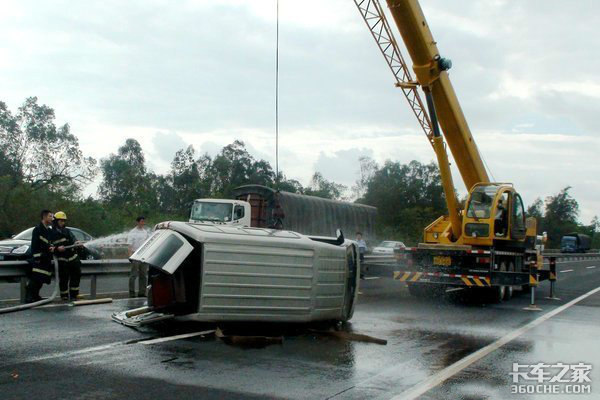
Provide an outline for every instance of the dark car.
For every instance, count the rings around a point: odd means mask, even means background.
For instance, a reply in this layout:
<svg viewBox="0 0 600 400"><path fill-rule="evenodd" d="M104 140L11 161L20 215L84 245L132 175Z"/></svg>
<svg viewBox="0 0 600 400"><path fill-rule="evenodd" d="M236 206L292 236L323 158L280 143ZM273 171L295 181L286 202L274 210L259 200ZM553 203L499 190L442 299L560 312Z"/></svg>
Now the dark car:
<svg viewBox="0 0 600 400"><path fill-rule="evenodd" d="M29 228L9 239L3 240L0 241L0 261L7 261L26 260L31 258L31 240L33 228ZM96 250L83 247L79 252L81 259L100 259L101 257L100 253ZM75 237L76 240L83 242L88 242L93 239L91 235L77 228L69 227Z"/></svg>

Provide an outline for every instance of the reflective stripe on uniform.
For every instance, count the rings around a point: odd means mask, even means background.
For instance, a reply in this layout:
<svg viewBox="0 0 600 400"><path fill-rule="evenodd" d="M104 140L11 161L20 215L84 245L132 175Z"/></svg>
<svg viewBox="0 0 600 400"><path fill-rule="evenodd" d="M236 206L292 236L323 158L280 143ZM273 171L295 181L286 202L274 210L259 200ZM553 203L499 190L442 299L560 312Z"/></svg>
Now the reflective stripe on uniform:
<svg viewBox="0 0 600 400"><path fill-rule="evenodd" d="M53 241L54 244L63 243L61 242L66 242L67 240L66 238L63 238Z"/></svg>
<svg viewBox="0 0 600 400"><path fill-rule="evenodd" d="M60 294L68 294L69 292L69 290L64 290L66 291L60 291Z"/></svg>
<svg viewBox="0 0 600 400"><path fill-rule="evenodd" d="M32 272L35 272L49 276L51 276L51 272L48 272L48 271L36 268L34 268L33 267Z"/></svg>
<svg viewBox="0 0 600 400"><path fill-rule="evenodd" d="M74 260L79 256L76 254L74 255L67 259L67 258L62 257L58 257L59 262L60 261L69 262Z"/></svg>
<svg viewBox="0 0 600 400"><path fill-rule="evenodd" d="M49 241L44 237L40 235L39 237L40 239L41 240L46 243L49 244Z"/></svg>
<svg viewBox="0 0 600 400"><path fill-rule="evenodd" d="M41 257L42 253L37 253L33 254L34 259L36 257Z"/></svg>
<svg viewBox="0 0 600 400"><path fill-rule="evenodd" d="M70 290L73 291L79 291L80 288L78 287L71 287Z"/></svg>

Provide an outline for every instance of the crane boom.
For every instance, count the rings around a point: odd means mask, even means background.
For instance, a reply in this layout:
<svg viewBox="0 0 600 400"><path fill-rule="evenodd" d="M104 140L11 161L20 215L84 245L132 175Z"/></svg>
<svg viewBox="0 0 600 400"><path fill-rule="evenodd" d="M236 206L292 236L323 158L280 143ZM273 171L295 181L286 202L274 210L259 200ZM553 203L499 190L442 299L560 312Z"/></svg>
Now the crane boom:
<svg viewBox="0 0 600 400"><path fill-rule="evenodd" d="M539 270L543 264L540 249L535 247L537 224L535 218L526 218L522 198L510 183L491 183L483 162L458 101L447 72L451 65L450 61L441 57L418 0L386 0L412 60L416 81L412 80L387 21L379 0L354 0L371 33L396 79L396 85L402 89L436 153L448 214L439 217L424 229L423 242L405 252L405 271L394 271L394 278L407 283L409 292L415 296L443 294L448 286L468 289L476 286L485 297L496 303L512 297L512 288L517 285L531 285L532 304L538 279L552 279L552 272L542 275ZM468 193L464 208L458 202L453 181L446 145L451 151ZM421 86L426 100L426 109L416 89Z"/></svg>
<svg viewBox="0 0 600 400"><path fill-rule="evenodd" d="M354 0L355 4L369 29L396 80L396 86L401 88L420 125L432 146L434 145L433 137L433 133L430 120L418 91L418 86L411 76L411 73L399 49L396 41L388 23L382 8L378 0Z"/></svg>
<svg viewBox="0 0 600 400"><path fill-rule="evenodd" d="M446 71L449 67L447 60L440 58L439 52L418 1L414 0L387 0L388 5L411 58L418 83L427 91L431 92L437 115L445 138L468 191L477 183L486 183L490 181L477 147Z"/></svg>

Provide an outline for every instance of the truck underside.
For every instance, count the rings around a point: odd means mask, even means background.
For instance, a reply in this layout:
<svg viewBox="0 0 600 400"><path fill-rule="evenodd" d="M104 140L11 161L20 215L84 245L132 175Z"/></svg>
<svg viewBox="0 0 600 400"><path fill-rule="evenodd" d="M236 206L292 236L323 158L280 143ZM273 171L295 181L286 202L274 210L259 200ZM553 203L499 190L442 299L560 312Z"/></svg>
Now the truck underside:
<svg viewBox="0 0 600 400"><path fill-rule="evenodd" d="M539 281L550 279L550 270L544 270L537 250L527 249L500 250L493 248L488 250L472 248L471 246L455 245L421 244L417 247L409 248L398 251L397 256L399 268L394 273L394 279L407 283L410 293L416 296L428 296L438 293L443 293L449 287L457 287L474 289L493 302L499 302L511 298L513 287L520 287L524 290L537 285Z"/></svg>

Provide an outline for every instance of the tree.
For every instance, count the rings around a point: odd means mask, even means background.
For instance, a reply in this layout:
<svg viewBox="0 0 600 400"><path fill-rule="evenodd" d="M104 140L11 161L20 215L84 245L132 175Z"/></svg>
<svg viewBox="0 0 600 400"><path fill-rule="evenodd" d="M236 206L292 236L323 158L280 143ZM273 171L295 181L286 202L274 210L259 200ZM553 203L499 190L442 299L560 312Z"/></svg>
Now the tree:
<svg viewBox="0 0 600 400"><path fill-rule="evenodd" d="M367 191L369 183L374 176L378 169L377 163L373 159L364 156L359 158L360 172L360 177L352 188L353 193L356 199L360 199L364 196Z"/></svg>
<svg viewBox="0 0 600 400"><path fill-rule="evenodd" d="M4 102L0 102L0 146L3 150L0 159L0 172L4 175L12 176L15 182L22 181L29 183L33 189L38 189L48 186L53 190L65 193L78 192L84 184L90 183L97 171L96 162L92 157L84 157L79 145L78 138L71 133L69 124L56 127L54 110L46 105L39 105L37 97L29 97L13 116Z"/></svg>
<svg viewBox="0 0 600 400"><path fill-rule="evenodd" d="M544 229L547 233L549 242L548 247L553 248L558 247L562 236L570 232L577 231L578 225L579 206L577 201L570 195L569 191L572 187L568 186L561 190L557 195L547 197L545 203Z"/></svg>
<svg viewBox="0 0 600 400"><path fill-rule="evenodd" d="M366 191L360 202L378 208L378 233L386 239L397 239L414 244L422 239L423 228L442 215L447 214L445 199L438 168L434 163L424 164L414 161L407 164L403 164L396 162L387 161L382 167L375 170L371 177L366 181Z"/></svg>
<svg viewBox="0 0 600 400"><path fill-rule="evenodd" d="M268 162L264 160L255 160L246 150L244 142L237 140L230 144L224 147L220 153L214 159L211 166L211 173L213 184L213 195L226 198L231 196L234 188L247 184L258 184L273 187L275 180L275 175L272 168Z"/></svg>
<svg viewBox="0 0 600 400"><path fill-rule="evenodd" d="M315 172L308 187L304 189L304 194L314 196L336 200L343 200L343 195L347 188L345 185L335 183L335 182L326 180L320 172Z"/></svg>
<svg viewBox="0 0 600 400"><path fill-rule="evenodd" d="M533 217L537 219L539 221L541 221L543 217L543 208L544 204L542 200L538 197L534 201L527 209L526 215L529 217Z"/></svg>
<svg viewBox="0 0 600 400"><path fill-rule="evenodd" d="M600 248L600 220L598 216L594 216L588 228L591 239L591 247L595 249L596 249Z"/></svg>
<svg viewBox="0 0 600 400"><path fill-rule="evenodd" d="M198 198L211 196L212 178L210 175L212 161L210 157L206 154L196 159L195 151L192 145L187 148L179 150L176 154L171 165L171 171L168 179L172 186L174 197L172 207L172 211L181 214L188 214L193 201Z"/></svg>
<svg viewBox="0 0 600 400"><path fill-rule="evenodd" d="M103 180L99 187L99 194L102 200L112 206L117 207L130 207L134 213L145 211L148 207L149 194L152 183L152 177L147 174L145 163L145 158L140 144L134 139L127 139L124 145L119 148L117 154L111 154L108 158L101 161L101 167Z"/></svg>
<svg viewBox="0 0 600 400"><path fill-rule="evenodd" d="M287 178L280 172L279 184L277 188L282 191L286 191L288 192L300 194L304 194L304 189L302 185L298 180L292 179Z"/></svg>

